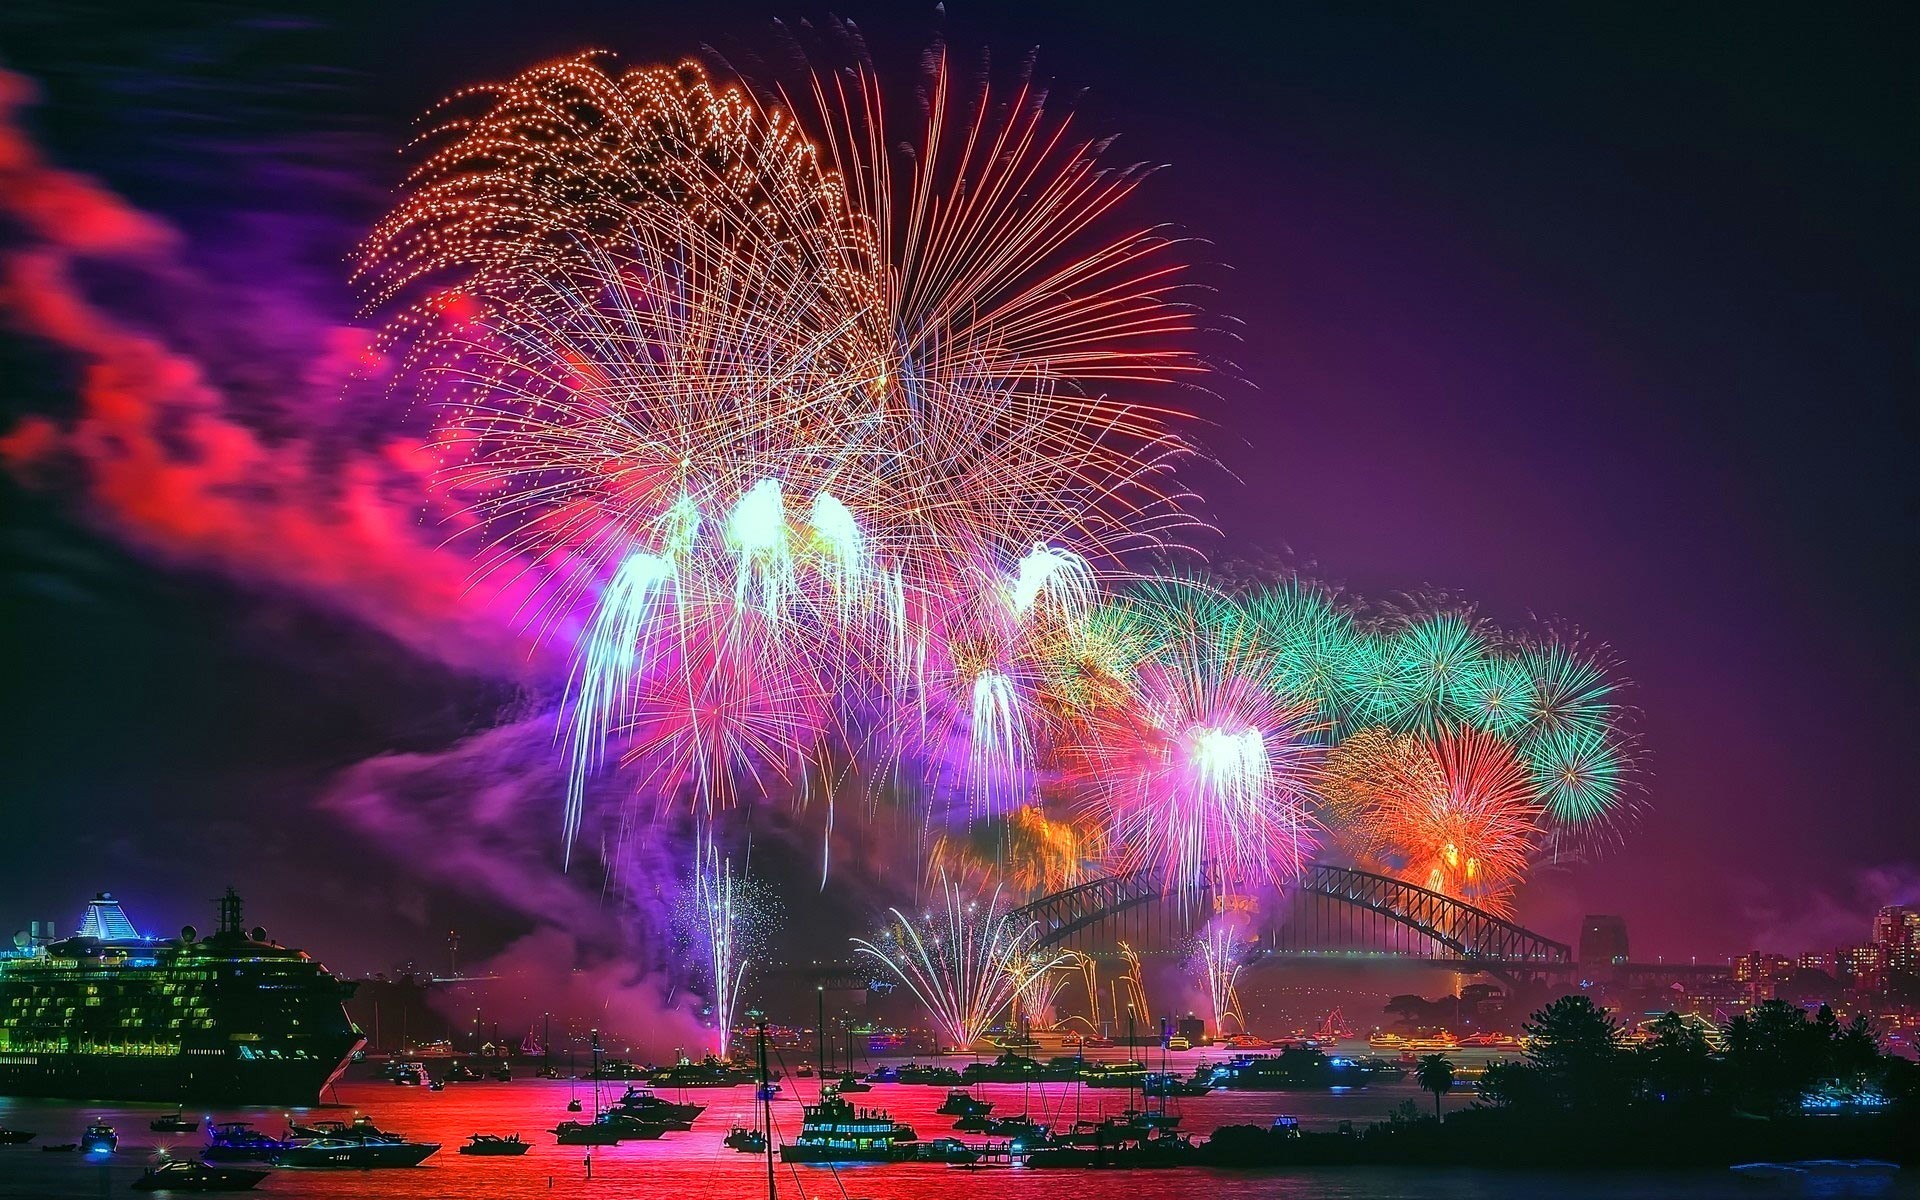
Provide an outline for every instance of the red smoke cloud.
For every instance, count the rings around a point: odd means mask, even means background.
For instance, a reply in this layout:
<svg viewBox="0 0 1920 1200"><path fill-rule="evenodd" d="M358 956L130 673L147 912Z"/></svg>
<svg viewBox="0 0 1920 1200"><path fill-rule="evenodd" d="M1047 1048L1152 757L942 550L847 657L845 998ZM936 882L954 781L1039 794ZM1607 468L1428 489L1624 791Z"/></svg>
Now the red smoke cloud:
<svg viewBox="0 0 1920 1200"><path fill-rule="evenodd" d="M526 672L532 647L516 630L514 615L530 584L515 585L513 594L473 576L471 547L446 545L459 528L428 508L430 462L415 435L357 441L326 426L352 373L377 365L365 331L315 319L302 351L307 359L272 405L303 432L269 438L219 382L221 366L162 331L171 313L124 311L102 303L84 283L89 267L129 272L156 286L147 294L174 295L182 279L218 293L220 282L195 279L178 233L93 180L47 163L19 123L33 85L0 71L0 221L22 234L0 257L0 317L72 363L78 410L64 417L29 416L0 436L0 465L27 484L72 491L90 520L143 551L180 566L217 569L245 581L295 591L377 628L419 652L465 670L512 677Z"/></svg>

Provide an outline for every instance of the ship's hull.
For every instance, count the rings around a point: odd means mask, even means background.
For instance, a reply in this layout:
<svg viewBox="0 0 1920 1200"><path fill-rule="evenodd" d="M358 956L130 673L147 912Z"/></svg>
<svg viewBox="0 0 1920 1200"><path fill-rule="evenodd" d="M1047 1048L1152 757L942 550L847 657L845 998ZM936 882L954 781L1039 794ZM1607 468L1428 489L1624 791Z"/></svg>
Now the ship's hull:
<svg viewBox="0 0 1920 1200"><path fill-rule="evenodd" d="M243 1105L310 1106L319 1102L322 1090L343 1071L355 1046L349 1044L336 1057L281 1060L226 1056L162 1055L158 1056L39 1053L0 1054L0 1096Z"/></svg>

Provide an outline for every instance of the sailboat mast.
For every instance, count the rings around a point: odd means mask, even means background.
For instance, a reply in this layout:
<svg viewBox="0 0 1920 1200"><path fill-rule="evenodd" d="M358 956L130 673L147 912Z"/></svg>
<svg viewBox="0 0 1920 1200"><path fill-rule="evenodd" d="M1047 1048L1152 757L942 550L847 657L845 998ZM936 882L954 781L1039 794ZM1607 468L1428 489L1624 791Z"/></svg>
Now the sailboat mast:
<svg viewBox="0 0 1920 1200"><path fill-rule="evenodd" d="M757 1034L758 1068L760 1080L758 1092L761 1101L765 1133L765 1150L767 1177L767 1200L775 1200L775 1176L771 1106L772 1091L770 1085L767 1055L767 1024L764 1014L755 1013Z"/></svg>

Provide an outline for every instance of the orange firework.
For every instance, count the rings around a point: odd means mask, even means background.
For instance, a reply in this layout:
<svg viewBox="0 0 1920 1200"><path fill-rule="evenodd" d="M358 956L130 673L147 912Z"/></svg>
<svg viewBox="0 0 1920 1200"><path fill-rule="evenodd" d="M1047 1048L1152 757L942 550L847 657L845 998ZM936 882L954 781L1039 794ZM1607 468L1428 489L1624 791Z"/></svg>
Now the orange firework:
<svg viewBox="0 0 1920 1200"><path fill-rule="evenodd" d="M1059 619L1044 608L1185 518L1168 469L1190 450L1141 390L1203 369L1185 342L1195 317L1176 296L1183 266L1162 234L1115 221L1143 174L1103 163L1104 143L1079 137L1029 84L1011 96L955 93L942 56L928 81L928 119L901 157L871 72L819 76L810 91L818 128L691 63L619 72L592 54L532 69L502 86L456 97L397 206L368 239L361 273L376 304L391 314L385 343L438 412L441 480L486 541L481 569L547 580L535 621L575 634L590 596L569 706L569 830L607 740L638 740L639 764L710 804L739 790L718 772L784 775L878 697L947 719L927 722L924 752L959 763L978 808L997 812L1024 802L1034 697L1012 666L945 637L984 610L1002 624ZM765 688L805 702L765 704L748 692Z"/></svg>
<svg viewBox="0 0 1920 1200"><path fill-rule="evenodd" d="M1524 879L1531 855L1540 841L1540 813L1526 764L1496 735L1470 730L1443 730L1426 738L1370 730L1351 738L1329 756L1327 790L1346 815L1345 825L1363 859L1398 876L1497 913L1510 912L1513 889Z"/></svg>

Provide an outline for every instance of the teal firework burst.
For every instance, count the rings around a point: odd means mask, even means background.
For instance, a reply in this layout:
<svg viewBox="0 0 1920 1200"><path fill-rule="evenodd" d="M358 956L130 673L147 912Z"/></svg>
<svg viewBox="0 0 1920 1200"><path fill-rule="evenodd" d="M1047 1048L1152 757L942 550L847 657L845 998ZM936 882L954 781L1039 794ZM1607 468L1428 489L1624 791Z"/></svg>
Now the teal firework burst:
<svg viewBox="0 0 1920 1200"><path fill-rule="evenodd" d="M1415 697L1410 677L1386 638L1363 634L1350 639L1342 658L1341 693L1351 728L1381 723L1396 728L1407 728L1414 709Z"/></svg>
<svg viewBox="0 0 1920 1200"><path fill-rule="evenodd" d="M1510 737L1524 730L1533 710L1535 697L1534 679L1525 663L1511 656L1493 654L1483 659L1467 674L1461 687L1463 718L1474 727L1505 737Z"/></svg>
<svg viewBox="0 0 1920 1200"><path fill-rule="evenodd" d="M1526 650L1522 657L1532 681L1533 694L1528 713L1528 734L1535 738L1575 732L1606 733L1618 707L1612 697L1618 685L1601 666L1558 639Z"/></svg>
<svg viewBox="0 0 1920 1200"><path fill-rule="evenodd" d="M1405 727L1424 732L1459 723L1470 714L1471 683L1486 660L1488 649L1484 636L1468 614L1444 613L1418 618L1391 636L1386 647L1406 696L1400 714Z"/></svg>
<svg viewBox="0 0 1920 1200"><path fill-rule="evenodd" d="M1589 826L1607 820L1620 803L1626 768L1625 758L1603 728L1578 725L1550 732L1536 738L1529 755L1536 793L1552 821L1563 826Z"/></svg>
<svg viewBox="0 0 1920 1200"><path fill-rule="evenodd" d="M1351 619L1337 609L1331 596L1319 588L1290 579L1251 597L1246 604L1247 619L1273 663L1272 688L1294 702L1313 705L1323 720L1333 719L1339 701L1351 645L1356 635Z"/></svg>

